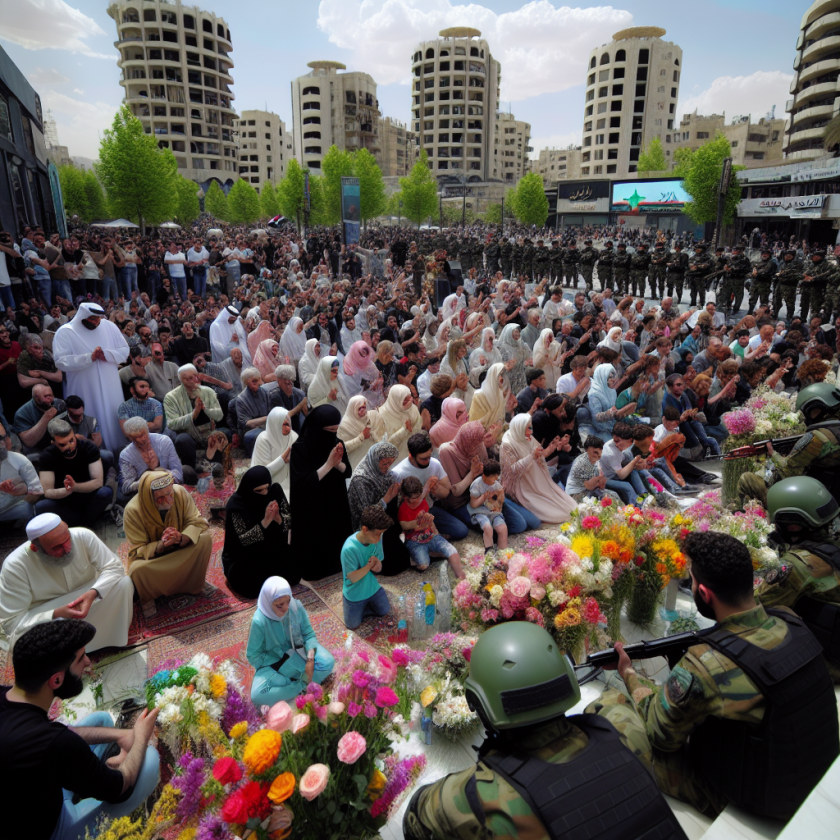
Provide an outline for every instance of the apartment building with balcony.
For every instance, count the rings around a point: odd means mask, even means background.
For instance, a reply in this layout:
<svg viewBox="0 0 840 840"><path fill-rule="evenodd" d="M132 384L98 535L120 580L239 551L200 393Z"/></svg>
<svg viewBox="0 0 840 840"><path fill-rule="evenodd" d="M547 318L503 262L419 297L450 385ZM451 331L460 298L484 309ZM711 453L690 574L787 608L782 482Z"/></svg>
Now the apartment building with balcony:
<svg viewBox="0 0 840 840"><path fill-rule="evenodd" d="M529 153L534 149L530 146L531 130L531 125L527 122L516 120L515 116L510 113L499 113L496 118L494 145L493 170L492 175L493 179L515 184L529 171Z"/></svg>
<svg viewBox="0 0 840 840"><path fill-rule="evenodd" d="M787 101L785 110L789 114L784 137L784 154L786 159L805 161L824 155L823 132L828 122L840 112L840 20L840 0L817 0L806 11L801 22L793 66L795 71L790 90L793 97Z"/></svg>
<svg viewBox="0 0 840 840"><path fill-rule="evenodd" d="M369 74L358 72L339 72L347 69L343 63L332 61L313 61L307 65L312 72L291 81L293 115L293 144L295 156L303 168L320 173L323 157L332 145L351 152L366 148L375 156L380 155L379 121L380 115L376 82Z"/></svg>
<svg viewBox="0 0 840 840"><path fill-rule="evenodd" d="M124 90L124 99L134 115L140 119L146 132L155 135L159 145L173 150L180 173L207 190L213 179L228 188L237 177L237 146L233 123L237 117L233 107L232 46L230 31L223 19L196 6L185 5L178 0L124 0L108 5L108 14L115 22L118 39L113 43L119 52L118 65L122 73L120 83Z"/></svg>
<svg viewBox="0 0 840 840"><path fill-rule="evenodd" d="M414 133L410 131L406 125L390 117L380 117L378 121L378 133L380 148L377 160L384 177L407 176L415 162L416 139Z"/></svg>
<svg viewBox="0 0 840 840"><path fill-rule="evenodd" d="M545 148L540 150L538 159L530 162L530 169L540 175L546 188L551 187L561 180L580 178L580 170L582 150L580 146L571 146L565 149L553 149Z"/></svg>
<svg viewBox="0 0 840 840"><path fill-rule="evenodd" d="M676 44L662 40L667 31L658 27L635 27L615 33L612 42L596 48L590 54L587 72L581 165L580 175L585 178L611 176L615 179L631 177L637 172L640 153L656 136L660 139L668 159L671 155L683 55L681 48Z"/></svg>
<svg viewBox="0 0 840 840"><path fill-rule="evenodd" d="M465 27L442 29L438 39L418 44L412 56L412 127L418 139L418 146L427 152L430 167L435 176L461 178L474 182L488 181L494 178L496 129L501 71L499 62L493 59L488 42L482 39L480 30Z"/></svg>
<svg viewBox="0 0 840 840"><path fill-rule="evenodd" d="M782 150L785 122L782 118L764 117L753 123L749 116L737 116L727 125L724 115L715 115L703 116L696 113L683 115L678 131L665 136L674 152L679 148L687 148L695 150L716 137L718 132L722 132L730 142L734 164L750 168L767 166L782 160Z"/></svg>
<svg viewBox="0 0 840 840"><path fill-rule="evenodd" d="M258 193L267 181L276 187L285 175L287 162L292 157L292 137L286 130L285 124L276 113L262 110L245 110L233 122L238 144L239 156L239 176L253 185Z"/></svg>

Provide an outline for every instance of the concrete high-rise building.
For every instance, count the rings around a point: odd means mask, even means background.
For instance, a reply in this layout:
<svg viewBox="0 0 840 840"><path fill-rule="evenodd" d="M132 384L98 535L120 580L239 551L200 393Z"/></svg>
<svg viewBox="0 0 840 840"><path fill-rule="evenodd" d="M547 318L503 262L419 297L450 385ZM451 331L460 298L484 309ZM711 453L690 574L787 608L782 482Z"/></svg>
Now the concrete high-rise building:
<svg viewBox="0 0 840 840"><path fill-rule="evenodd" d="M636 173L640 153L655 137L659 137L667 154L668 148L667 137L674 132L683 54L679 45L661 40L667 31L657 27L636 27L616 32L611 43L600 46L591 52L587 73L581 168L581 177L612 176L617 179Z"/></svg>
<svg viewBox="0 0 840 840"><path fill-rule="evenodd" d="M529 152L533 150L530 145L531 125L527 122L516 120L515 116L509 113L499 113L496 119L494 147L493 179L515 184L529 171Z"/></svg>
<svg viewBox="0 0 840 840"><path fill-rule="evenodd" d="M784 157L791 160L810 160L824 155L823 132L825 125L840 112L840 105L837 98L840 94L840 26L840 0L815 0L802 17L793 65L795 72L790 91L794 98L787 100L785 109L789 114L784 141Z"/></svg>
<svg viewBox="0 0 840 840"><path fill-rule="evenodd" d="M333 61L313 61L308 64L312 72L291 82L293 117L293 143L295 156L302 166L316 172L320 171L323 157L332 145L351 152L366 148L376 156L380 151L378 120L380 116L376 83L370 75L360 72L338 73L346 69L346 65Z"/></svg>
<svg viewBox="0 0 840 840"><path fill-rule="evenodd" d="M495 144L501 70L499 62L493 59L488 42L482 39L480 30L464 27L441 30L439 39L420 43L412 56L412 123L420 148L427 152L431 170L437 176L461 175L472 181L487 181L494 177Z"/></svg>
<svg viewBox="0 0 840 840"><path fill-rule="evenodd" d="M72 165L73 161L70 157L68 147L59 145L57 126L55 119L53 118L50 110L48 110L43 122L44 128L44 138L46 146L47 157L58 167L65 165Z"/></svg>
<svg viewBox="0 0 840 840"><path fill-rule="evenodd" d="M672 146L674 151L679 148L696 149L713 139L720 130L729 140L732 148L733 164L752 168L766 166L782 159L782 146L785 121L768 116L760 119L757 123L752 123L749 116L735 117L727 126L724 115L701 116L696 113L683 115L678 131L673 132Z"/></svg>
<svg viewBox="0 0 840 840"><path fill-rule="evenodd" d="M108 14L115 20L118 37L115 45L119 53L118 64L122 72L120 83L125 92L125 100L134 115L140 119L147 133L153 133L161 146L173 150L181 174L201 185L206 191L213 179L228 187L237 177L237 150L233 127L236 112L233 107L231 41L230 30L223 19L196 6L188 6L176 0L122 0L108 6Z"/></svg>
<svg viewBox="0 0 840 840"><path fill-rule="evenodd" d="M276 113L262 110L248 110L242 112L238 118L233 121L238 143L240 177L249 181L259 191L264 183L269 182L276 186L285 175L287 162L292 155L292 146L291 135L287 134L285 124Z"/></svg>
<svg viewBox="0 0 840 840"><path fill-rule="evenodd" d="M47 148L59 146L57 127L56 121L53 117L50 109L48 109L46 116L44 119L44 136Z"/></svg>
<svg viewBox="0 0 840 840"><path fill-rule="evenodd" d="M377 156L377 161L384 176L407 176L415 162L416 137L403 123L388 117L378 119L378 134L380 150Z"/></svg>
<svg viewBox="0 0 840 840"><path fill-rule="evenodd" d="M582 150L580 146L571 146L566 149L551 149L547 148L540 150L538 160L530 162L530 169L540 175L545 187L551 187L561 180L580 178L580 170Z"/></svg>

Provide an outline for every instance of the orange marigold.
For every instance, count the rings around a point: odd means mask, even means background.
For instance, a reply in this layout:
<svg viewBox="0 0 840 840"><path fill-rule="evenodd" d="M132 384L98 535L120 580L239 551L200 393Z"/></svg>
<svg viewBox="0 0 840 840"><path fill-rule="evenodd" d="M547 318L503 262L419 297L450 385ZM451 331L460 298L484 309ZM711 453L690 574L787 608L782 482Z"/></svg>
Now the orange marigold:
<svg viewBox="0 0 840 840"><path fill-rule="evenodd" d="M285 801L291 796L295 789L296 781L295 776L290 772L284 772L277 777L272 783L268 793L268 798L275 804L280 804Z"/></svg>
<svg viewBox="0 0 840 840"><path fill-rule="evenodd" d="M262 729L251 736L246 744L243 754L243 761L253 775L260 775L269 769L276 761L282 745L282 737L279 733L269 729Z"/></svg>

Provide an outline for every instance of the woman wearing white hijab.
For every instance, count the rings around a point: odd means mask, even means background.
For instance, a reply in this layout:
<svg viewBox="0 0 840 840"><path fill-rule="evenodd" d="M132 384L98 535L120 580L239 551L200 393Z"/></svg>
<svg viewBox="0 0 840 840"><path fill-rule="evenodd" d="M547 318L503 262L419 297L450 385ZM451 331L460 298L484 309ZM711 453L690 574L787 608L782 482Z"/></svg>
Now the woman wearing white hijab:
<svg viewBox="0 0 840 840"><path fill-rule="evenodd" d="M289 460L291 455L291 447L298 437L297 433L292 430L292 425L288 410L282 407L274 407L269 413L264 431L257 437L251 461L251 466L266 466L270 471L273 483L280 484L287 498L290 498Z"/></svg>
<svg viewBox="0 0 840 840"><path fill-rule="evenodd" d="M463 400L466 406L470 408L475 390L469 380L469 371L467 363L468 347L466 342L462 339L453 339L448 342L446 352L442 360L439 373L450 375L456 383L456 388L451 395Z"/></svg>
<svg viewBox="0 0 840 840"><path fill-rule="evenodd" d="M303 390L308 392L310 386L317 373L320 360L321 347L318 339L314 338L306 340L304 354L299 363L299 377Z"/></svg>
<svg viewBox="0 0 840 840"><path fill-rule="evenodd" d="M333 655L318 643L305 607L293 597L291 588L284 578L275 576L267 579L263 584L250 628L246 651L247 660L256 670L252 684L251 699L256 707L271 706L280 701L290 701L303 693L310 682L321 684L333 670L335 662Z"/></svg>
<svg viewBox="0 0 840 840"><path fill-rule="evenodd" d="M499 348L504 361L515 363L507 368L512 392L516 395L527 386L525 374L525 366L531 364L531 351L521 338L521 330L518 324L510 323L504 327L500 337Z"/></svg>
<svg viewBox="0 0 840 840"><path fill-rule="evenodd" d="M359 463L366 455L368 451L377 441L373 434L371 422L371 414L368 409L365 397L358 395L350 398L347 408L337 432L337 436L344 444L351 468L354 470Z"/></svg>
<svg viewBox="0 0 840 840"><path fill-rule="evenodd" d="M545 373L548 391L555 391L556 384L562 373L561 343L555 339L552 330L547 328L542 331L533 349L533 359L534 367L542 369Z"/></svg>
<svg viewBox="0 0 840 840"><path fill-rule="evenodd" d="M560 438L555 438L544 451L532 437L532 416L526 413L515 416L503 437L500 450L502 473L502 482L506 495L544 522L559 524L569 520L571 512L577 507L577 503L560 488L552 479L546 464L546 457L551 457L560 446Z"/></svg>
<svg viewBox="0 0 840 840"><path fill-rule="evenodd" d="M622 329L620 326L614 326L608 330L607 336L598 343L597 347L606 347L620 354L622 353L622 343L621 345Z"/></svg>
<svg viewBox="0 0 840 840"><path fill-rule="evenodd" d="M288 357L291 363L297 368L306 351L306 347L307 341L305 333L303 320L297 316L292 317L284 330L279 343L279 355L282 357Z"/></svg>
<svg viewBox="0 0 840 840"><path fill-rule="evenodd" d="M508 399L511 394L510 385L503 363L495 363L488 371L480 390L475 392L469 412L470 421L480 421L487 432L493 432L497 442L504 422Z"/></svg>
<svg viewBox="0 0 840 840"><path fill-rule="evenodd" d="M387 400L378 410L370 412L373 432L377 440L382 440L387 433L387 441L397 447L398 453L396 460L397 464L408 456L407 440L413 434L422 430L422 420L418 410L414 404L408 386L397 384L391 387Z"/></svg>
<svg viewBox="0 0 840 840"><path fill-rule="evenodd" d="M474 388L480 388L479 376L485 371L489 369L492 365L503 361L501 353L496 345L496 336L492 327L487 327L482 330L480 346L471 353L469 359L469 379Z"/></svg>
<svg viewBox="0 0 840 840"><path fill-rule="evenodd" d="M320 360L317 373L310 386L308 394L310 405L315 408L321 405L334 405L343 415L347 407L350 395L346 392L344 384L339 376L340 368L340 363L337 357L327 356Z"/></svg>

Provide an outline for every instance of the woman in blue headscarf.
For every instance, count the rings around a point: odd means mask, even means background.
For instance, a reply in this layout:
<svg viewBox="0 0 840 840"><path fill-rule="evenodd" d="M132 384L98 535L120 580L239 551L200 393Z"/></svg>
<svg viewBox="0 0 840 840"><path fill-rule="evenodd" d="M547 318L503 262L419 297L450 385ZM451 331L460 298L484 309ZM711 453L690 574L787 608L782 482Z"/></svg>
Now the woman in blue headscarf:
<svg viewBox="0 0 840 840"><path fill-rule="evenodd" d="M282 700L290 701L304 692L310 682L321 684L334 669L334 657L318 643L307 613L303 605L293 597L291 588L284 578L275 576L267 579L261 589L257 608L252 620L246 651L247 660L256 670L251 689L251 700L257 708L264 705L270 706Z"/></svg>

